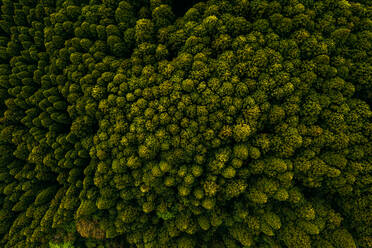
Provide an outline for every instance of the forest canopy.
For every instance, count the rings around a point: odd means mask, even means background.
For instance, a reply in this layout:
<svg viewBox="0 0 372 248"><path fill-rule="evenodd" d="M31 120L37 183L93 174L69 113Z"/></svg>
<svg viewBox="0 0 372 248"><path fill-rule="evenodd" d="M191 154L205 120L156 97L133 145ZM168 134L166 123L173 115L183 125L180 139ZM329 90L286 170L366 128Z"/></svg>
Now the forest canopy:
<svg viewBox="0 0 372 248"><path fill-rule="evenodd" d="M372 0L204 0L0 0L0 247L9 248L85 247L182 248L372 248Z"/></svg>

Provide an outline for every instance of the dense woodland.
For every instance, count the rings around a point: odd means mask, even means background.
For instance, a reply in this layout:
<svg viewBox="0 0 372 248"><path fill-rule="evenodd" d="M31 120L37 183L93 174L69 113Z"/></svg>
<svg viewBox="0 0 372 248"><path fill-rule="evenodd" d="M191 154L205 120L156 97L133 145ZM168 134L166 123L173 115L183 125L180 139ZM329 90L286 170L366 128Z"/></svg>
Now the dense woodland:
<svg viewBox="0 0 372 248"><path fill-rule="evenodd" d="M205 0L0 0L0 247L9 248L127 248L249 248L372 248L372 0Z"/></svg>

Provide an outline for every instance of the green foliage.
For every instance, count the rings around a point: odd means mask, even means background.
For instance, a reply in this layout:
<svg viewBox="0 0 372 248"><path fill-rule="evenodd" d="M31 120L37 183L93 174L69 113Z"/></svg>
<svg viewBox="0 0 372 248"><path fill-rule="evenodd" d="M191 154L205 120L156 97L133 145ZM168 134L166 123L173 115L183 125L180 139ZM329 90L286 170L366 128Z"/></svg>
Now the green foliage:
<svg viewBox="0 0 372 248"><path fill-rule="evenodd" d="M167 212L169 211L162 213L161 212L157 212L157 216L162 219L166 221L170 219L174 218L174 214L171 212Z"/></svg>
<svg viewBox="0 0 372 248"><path fill-rule="evenodd" d="M372 176L372 111L372 39L371 2L356 0L292 1L233 0L180 1L172 0L0 0L0 247L221 247L305 247L333 247L337 248L372 247Z"/></svg>
<svg viewBox="0 0 372 248"><path fill-rule="evenodd" d="M68 242L67 243L55 244L51 242L49 244L49 248L74 248L74 245L72 243Z"/></svg>

